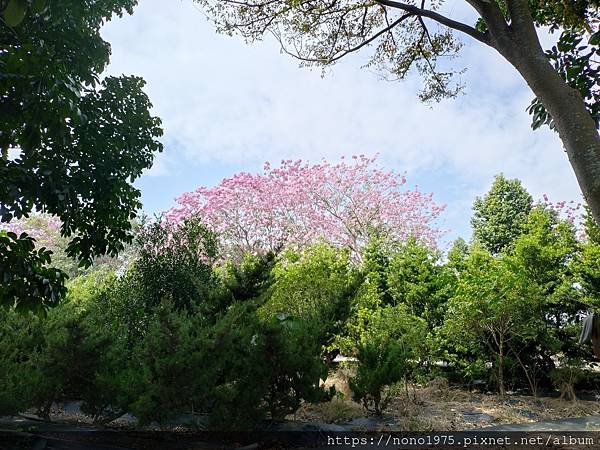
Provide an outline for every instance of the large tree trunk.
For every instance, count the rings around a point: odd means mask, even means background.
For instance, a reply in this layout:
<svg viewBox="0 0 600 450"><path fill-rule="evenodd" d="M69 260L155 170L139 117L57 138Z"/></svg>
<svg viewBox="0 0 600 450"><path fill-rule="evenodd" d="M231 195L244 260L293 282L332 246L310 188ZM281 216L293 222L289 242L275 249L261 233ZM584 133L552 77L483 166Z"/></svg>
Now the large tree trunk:
<svg viewBox="0 0 600 450"><path fill-rule="evenodd" d="M550 64L541 46L528 10L515 8L514 19L508 28L490 28L491 45L516 68L552 117L578 181L579 185L596 221L600 224L600 138L595 122L589 113L579 92L568 85Z"/></svg>
<svg viewBox="0 0 600 450"><path fill-rule="evenodd" d="M585 107L584 102L579 92L566 84L543 55L530 58L526 56L515 58L513 64L552 117L584 196L597 222L600 223L600 136L597 131L595 122Z"/></svg>

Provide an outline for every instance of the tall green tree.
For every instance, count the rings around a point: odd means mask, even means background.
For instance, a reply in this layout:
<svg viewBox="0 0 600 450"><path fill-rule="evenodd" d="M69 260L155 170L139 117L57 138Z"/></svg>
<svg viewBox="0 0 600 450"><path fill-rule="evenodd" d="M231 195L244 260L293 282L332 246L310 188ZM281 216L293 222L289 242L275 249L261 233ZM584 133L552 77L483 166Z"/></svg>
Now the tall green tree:
<svg viewBox="0 0 600 450"><path fill-rule="evenodd" d="M558 328L564 323L565 317L570 315L569 319L574 320L581 309L578 293L574 286L575 282L571 268L569 263L577 256L578 248L574 225L566 220L561 220L555 212L540 205L535 207L530 213L523 229L523 233L514 241L510 253L517 262L526 272L531 280L537 283L541 292L552 311L552 320Z"/></svg>
<svg viewBox="0 0 600 450"><path fill-rule="evenodd" d="M598 311L600 307L600 227L595 223L588 210L584 218L585 235L587 239L581 245L581 251L573 261L572 266L577 280L580 285L584 300L591 310Z"/></svg>
<svg viewBox="0 0 600 450"><path fill-rule="evenodd" d="M131 221L140 205L140 192L132 184L152 163L155 153L162 150L160 120L150 114L151 103L143 91L144 81L136 76L99 77L109 62L110 46L100 35L100 27L114 16L132 13L136 0L102 0L98 1L56 0L37 1L7 0L0 2L0 9L4 19L0 25L0 185L0 221L5 222L26 216L35 210L58 216L62 222L61 234L71 238L66 253L78 259L82 265L89 265L95 256L104 254L115 255L123 249L123 243L131 240ZM19 290L1 296L0 302L11 304L30 294L29 279L24 279ZM14 248L27 236L5 235L10 243L0 249L4 256ZM32 279L40 276L39 269L22 257ZM61 279L44 278L48 282L60 289ZM10 269L3 265L0 270L10 276ZM46 295L49 304L57 298ZM11 258L18 256L13 250Z"/></svg>
<svg viewBox="0 0 600 450"><path fill-rule="evenodd" d="M530 195L522 185L520 181L516 179L508 180L501 174L496 176L491 188L485 196L476 198L473 207L474 212L471 222L473 230L473 239L493 254L498 254L507 248L523 231L529 213L532 207L532 199Z"/></svg>
<svg viewBox="0 0 600 450"><path fill-rule="evenodd" d="M469 246L465 240L461 236L454 241L452 246L447 254L448 263L447 264L448 267L456 273L454 274L460 273L464 269L465 261L469 254Z"/></svg>
<svg viewBox="0 0 600 450"><path fill-rule="evenodd" d="M393 305L404 304L411 314L426 320L430 327L439 326L442 321L447 300L452 296L456 281L455 277L448 267L440 263L440 254L435 251L411 238L405 243L400 245L391 258L387 271L387 291Z"/></svg>
<svg viewBox="0 0 600 450"><path fill-rule="evenodd" d="M257 41L267 34L273 35L279 42L283 51L299 59L303 65L329 66L346 56L360 50L371 51L369 66L388 72L395 78L403 78L414 68L423 78L425 86L419 97L424 100L439 100L444 97L455 97L462 87L453 75L460 71L449 68L448 59L457 54L463 44L456 35L472 39L495 50L518 72L537 98L530 108L534 128L548 123L558 132L584 195L592 210L596 220L600 221L600 138L597 130L599 114L600 78L597 57L600 52L600 35L597 31L600 1L596 0L357 0L326 1L321 0L197 0L222 33L242 35L247 41ZM443 13L461 5L469 5L477 16L472 22L461 22ZM544 51L536 32L546 26L559 35L550 49Z"/></svg>
<svg viewBox="0 0 600 450"><path fill-rule="evenodd" d="M536 285L524 270L506 255L496 259L481 247L475 247L467 260L465 269L461 275L455 296L450 300L446 319L440 331L442 335L460 351L477 349L476 356L493 362L499 391L502 396L506 393L506 366L509 359L520 358L522 350L527 344L535 342L544 325L541 318L544 299Z"/></svg>
<svg viewBox="0 0 600 450"><path fill-rule="evenodd" d="M568 357L586 356L581 353L581 348L577 342L580 318L587 308L582 298L581 291L577 288L575 275L573 271L572 263L579 256L579 247L574 226L570 221L561 219L554 210L538 205L530 212L522 234L513 242L508 256L515 267L519 267L536 286L536 290L543 300L536 320L543 321L544 326L538 330L538 335L535 342L524 343L522 347L524 351L519 355L519 361L528 376L533 378L533 371L548 373L555 367L551 356L560 353Z"/></svg>

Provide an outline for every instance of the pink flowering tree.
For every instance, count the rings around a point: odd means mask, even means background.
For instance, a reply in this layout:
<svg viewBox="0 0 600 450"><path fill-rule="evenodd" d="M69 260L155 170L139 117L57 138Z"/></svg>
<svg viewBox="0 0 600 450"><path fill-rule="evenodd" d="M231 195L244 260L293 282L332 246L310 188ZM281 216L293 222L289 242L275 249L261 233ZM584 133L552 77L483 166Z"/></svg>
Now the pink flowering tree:
<svg viewBox="0 0 600 450"><path fill-rule="evenodd" d="M588 238L585 225L586 217L586 208L584 204L577 202L573 200L569 201L552 201L547 194L543 194L542 200L537 202L556 214L556 217L567 221L573 225L575 229L577 239L580 241L586 241Z"/></svg>
<svg viewBox="0 0 600 450"><path fill-rule="evenodd" d="M445 207L435 203L431 194L405 188L406 180L403 176L376 166L376 157L370 158L360 155L347 162L343 159L337 164L328 163L312 164L302 161L283 160L278 168L266 163L262 174L239 173L230 178L223 179L216 187L202 187L182 195L177 200L178 205L165 214L166 220L176 224L190 217L199 217L220 236L225 256L235 258L247 252L264 253L286 245L307 245L322 240L337 246L348 247L356 257L372 235L384 236L392 241L405 241L410 235L433 247L441 233L434 223Z"/></svg>
<svg viewBox="0 0 600 450"><path fill-rule="evenodd" d="M23 232L35 240L35 248L39 249L44 248L52 252L52 260L49 265L63 271L71 278L84 274L92 270L102 267L115 270L121 268L131 256L132 250L132 245L125 245L125 249L120 253L119 257L114 257L103 255L93 259L93 267L87 268L80 267L78 261L68 256L66 251L70 238L63 236L61 232L62 222L59 217L44 213L32 213L28 216L13 220L7 223L0 222L0 231L13 232L19 237Z"/></svg>
<svg viewBox="0 0 600 450"><path fill-rule="evenodd" d="M45 247L54 251L56 248L61 246L66 239L61 237L61 227L62 223L58 217L45 214L32 214L28 217L13 220L7 223L0 223L0 230L16 233L18 237L21 233L25 233L35 239L37 247Z"/></svg>

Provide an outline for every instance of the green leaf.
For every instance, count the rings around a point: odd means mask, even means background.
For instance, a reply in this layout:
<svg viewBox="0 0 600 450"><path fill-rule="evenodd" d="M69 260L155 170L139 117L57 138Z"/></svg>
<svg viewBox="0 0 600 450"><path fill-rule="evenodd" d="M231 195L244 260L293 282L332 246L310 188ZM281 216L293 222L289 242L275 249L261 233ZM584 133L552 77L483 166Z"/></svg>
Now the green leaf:
<svg viewBox="0 0 600 450"><path fill-rule="evenodd" d="M10 0L4 12L4 18L7 25L11 27L14 27L20 24L23 20L25 16L27 9L27 5L25 0Z"/></svg>
<svg viewBox="0 0 600 450"><path fill-rule="evenodd" d="M33 1L30 8L31 12L35 14L38 14L44 11L46 7L46 0L33 0Z"/></svg>
<svg viewBox="0 0 600 450"><path fill-rule="evenodd" d="M589 42L590 45L600 45L600 31L597 31L590 37Z"/></svg>

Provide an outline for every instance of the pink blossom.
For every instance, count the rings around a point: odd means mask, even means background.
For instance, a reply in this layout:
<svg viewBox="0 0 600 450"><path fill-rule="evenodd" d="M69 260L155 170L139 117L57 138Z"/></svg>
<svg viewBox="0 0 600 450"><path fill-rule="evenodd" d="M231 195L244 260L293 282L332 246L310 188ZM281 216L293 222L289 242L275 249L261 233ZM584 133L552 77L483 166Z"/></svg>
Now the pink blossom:
<svg viewBox="0 0 600 450"><path fill-rule="evenodd" d="M555 212L559 218L566 220L575 226L577 236L580 240L585 238L585 232L582 225L583 221L584 213L583 205L572 200L567 203L566 201L560 201L554 202L550 201L548 196L544 193L543 198L544 202L539 202L549 209Z"/></svg>
<svg viewBox="0 0 600 450"><path fill-rule="evenodd" d="M246 252L262 253L287 245L306 245L323 240L340 247L348 247L357 256L374 233L384 235L395 241L403 241L412 236L433 247L441 233L434 224L446 206L434 203L432 194L424 194L417 189L411 190L405 189L406 177L375 166L376 157L354 156L351 163L343 161L334 165L324 161L319 164L310 164L302 161L282 160L280 167L272 167L267 161L263 174L240 173L222 180L215 188L199 187L195 191L182 194L177 200L178 205L167 212L165 219L172 223L179 223L189 217L198 217L219 235L226 256L235 257Z"/></svg>
<svg viewBox="0 0 600 450"><path fill-rule="evenodd" d="M38 247L47 246L52 246L56 240L60 238L60 231L62 223L58 217L45 214L33 213L27 218L16 219L6 223L0 223L0 230L14 233L18 236L24 233L36 239Z"/></svg>

